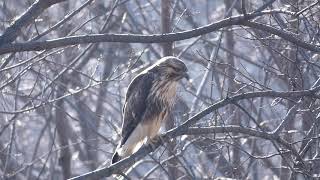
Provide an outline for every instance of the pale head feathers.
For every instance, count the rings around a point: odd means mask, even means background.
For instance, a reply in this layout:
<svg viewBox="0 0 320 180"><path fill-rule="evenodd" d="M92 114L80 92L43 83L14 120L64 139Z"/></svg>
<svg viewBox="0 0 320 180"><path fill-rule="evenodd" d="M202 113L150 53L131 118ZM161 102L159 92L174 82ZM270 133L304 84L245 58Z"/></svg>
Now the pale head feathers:
<svg viewBox="0 0 320 180"><path fill-rule="evenodd" d="M189 79L189 77L187 73L188 70L184 62L179 59L179 58L172 56L167 56L160 59L151 66L145 70L145 72L152 71L158 73L159 76L163 76L160 78L165 79L171 81L177 81L183 78Z"/></svg>

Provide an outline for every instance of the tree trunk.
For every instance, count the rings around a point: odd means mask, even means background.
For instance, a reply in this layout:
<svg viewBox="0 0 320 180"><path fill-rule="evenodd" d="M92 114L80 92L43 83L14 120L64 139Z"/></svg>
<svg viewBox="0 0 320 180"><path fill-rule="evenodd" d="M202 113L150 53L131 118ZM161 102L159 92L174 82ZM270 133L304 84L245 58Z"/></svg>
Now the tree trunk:
<svg viewBox="0 0 320 180"><path fill-rule="evenodd" d="M161 3L161 29L162 33L167 33L171 32L171 24L170 20L171 8L171 0L162 0ZM176 160L172 159L174 160L169 161L168 171L169 175L169 179L170 179L174 180L178 178L178 173L177 175L178 170L176 168L177 165ZM173 50L172 43L164 43L163 42L162 47L163 53L162 51L163 56L172 56L173 54ZM171 115L165 124L166 130L172 129L174 126L174 117L175 116ZM172 142L168 144L168 150L169 154L168 155L170 156L175 154L175 149L176 143L177 142L173 141Z"/></svg>

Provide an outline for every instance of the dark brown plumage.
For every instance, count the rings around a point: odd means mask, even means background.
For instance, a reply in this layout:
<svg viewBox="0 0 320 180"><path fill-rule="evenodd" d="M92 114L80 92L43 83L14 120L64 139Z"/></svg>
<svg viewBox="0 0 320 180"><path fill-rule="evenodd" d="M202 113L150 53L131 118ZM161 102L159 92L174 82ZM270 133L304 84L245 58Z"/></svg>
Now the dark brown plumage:
<svg viewBox="0 0 320 180"><path fill-rule="evenodd" d="M154 64L136 76L130 84L127 90L124 107L123 108L123 120L121 136L121 140L112 158L112 163L116 163L121 159L130 155L140 148L146 137L148 142L157 135L162 124L170 112L173 106L176 93L177 82L183 78L189 78L187 72L187 67L182 61L177 58L172 56L168 56L160 59Z"/></svg>

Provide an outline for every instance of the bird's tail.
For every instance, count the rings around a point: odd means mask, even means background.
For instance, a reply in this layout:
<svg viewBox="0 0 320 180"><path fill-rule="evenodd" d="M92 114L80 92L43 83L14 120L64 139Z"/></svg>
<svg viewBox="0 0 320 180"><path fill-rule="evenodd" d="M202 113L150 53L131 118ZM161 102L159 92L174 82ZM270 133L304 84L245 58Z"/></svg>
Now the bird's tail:
<svg viewBox="0 0 320 180"><path fill-rule="evenodd" d="M113 164L121 160L121 158L118 153L117 151L117 149L113 155L112 159L111 164Z"/></svg>
<svg viewBox="0 0 320 180"><path fill-rule="evenodd" d="M115 151L115 153L113 155L111 163L113 164L121 160L122 159L131 155L135 152L143 145L143 141L141 140L142 141L132 143L128 145L129 144L125 144L121 145L119 144Z"/></svg>

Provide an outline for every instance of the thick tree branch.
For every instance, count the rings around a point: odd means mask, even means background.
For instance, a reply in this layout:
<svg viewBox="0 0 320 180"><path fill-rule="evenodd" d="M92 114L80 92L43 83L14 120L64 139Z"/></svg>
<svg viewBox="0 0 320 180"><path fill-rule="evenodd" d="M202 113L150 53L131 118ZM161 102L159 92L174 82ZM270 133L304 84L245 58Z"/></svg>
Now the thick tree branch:
<svg viewBox="0 0 320 180"><path fill-rule="evenodd" d="M177 128L181 129L185 129L189 127L205 116L214 111L224 106L229 104L233 104L235 102L246 99L261 97L276 97L285 98L302 97L306 96L311 97L313 96L317 98L320 98L319 96L314 93L318 92L320 90L320 86L318 86L310 90L296 91L278 92L270 90L271 91L261 91L244 93L230 97L224 99L210 106L204 110L194 116L184 123Z"/></svg>
<svg viewBox="0 0 320 180"><path fill-rule="evenodd" d="M245 93L226 98L210 106L204 110L197 114L181 125L167 132L161 136L162 141L160 139L152 145L157 148L165 142L169 142L170 139L186 134L191 134L196 135L212 133L225 133L229 132L246 134L252 136L270 140L274 140L288 149L292 149L289 143L285 142L277 135L272 133L268 133L252 129L235 126L216 127L196 128L190 128L191 126L205 116L218 109L234 102L246 99L261 97L276 97L285 98L302 97L306 96L319 98L316 94L320 89L320 85L310 90L296 91L281 92L271 91L265 91ZM144 146L135 153L129 157L122 160L117 163L107 167L99 169L77 177L71 178L71 180L97 179L119 173L123 168L128 167L134 163L135 161L141 159L149 153L154 151L150 146Z"/></svg>
<svg viewBox="0 0 320 180"><path fill-rule="evenodd" d="M162 139L167 142L172 138L182 135L186 134L187 135L200 135L216 133L240 133L252 136L270 140L275 138L273 134L266 133L261 131L258 131L253 129L236 126L227 126L223 127L215 127L193 128L189 128L185 130L177 132L174 136L169 132L165 133L167 134L162 135ZM108 177L114 174L120 173L121 169L128 167L136 161L154 150L149 146L143 146L139 151L132 155L128 158L122 160L115 164L108 167L99 169L77 177L72 178L69 180L76 180L95 179L99 179L103 177ZM158 147L164 143L159 139L153 146ZM173 130L177 131L177 128Z"/></svg>
<svg viewBox="0 0 320 180"><path fill-rule="evenodd" d="M0 47L5 44L13 42L21 32L21 29L26 26L32 23L34 19L40 15L44 10L55 4L65 1L66 0L37 0L19 17L14 21L10 27L8 27L0 37Z"/></svg>
<svg viewBox="0 0 320 180"><path fill-rule="evenodd" d="M11 52L30 51L49 49L54 48L73 45L80 44L90 43L105 42L114 42L137 43L160 43L171 42L188 39L194 37L206 34L224 27L238 24L242 21L247 20L242 16L238 16L236 17L228 18L196 29L175 33L160 34L148 35L120 34L99 34L85 35L73 36L43 41L34 42L18 43L5 45L0 48L0 54L3 54ZM251 19L258 15L251 14Z"/></svg>
<svg viewBox="0 0 320 180"><path fill-rule="evenodd" d="M178 41L188 39L210 33L218 30L224 27L235 25L242 25L251 27L259 29L270 33L275 34L291 42L296 44L301 47L314 52L320 52L320 47L306 42L300 39L290 32L276 29L269 26L259 24L247 21L251 19L265 14L282 13L292 13L288 11L274 10L270 11L265 11L254 13L249 13L244 16L242 15L230 17L211 24L194 29L186 31L175 33L160 34L146 35L122 34L97 34L85 35L73 36L43 41L21 43L7 44L0 47L0 54L3 54L13 52L32 51L36 51L61 47L73 45L90 43L107 42L113 42L136 43L162 43Z"/></svg>

